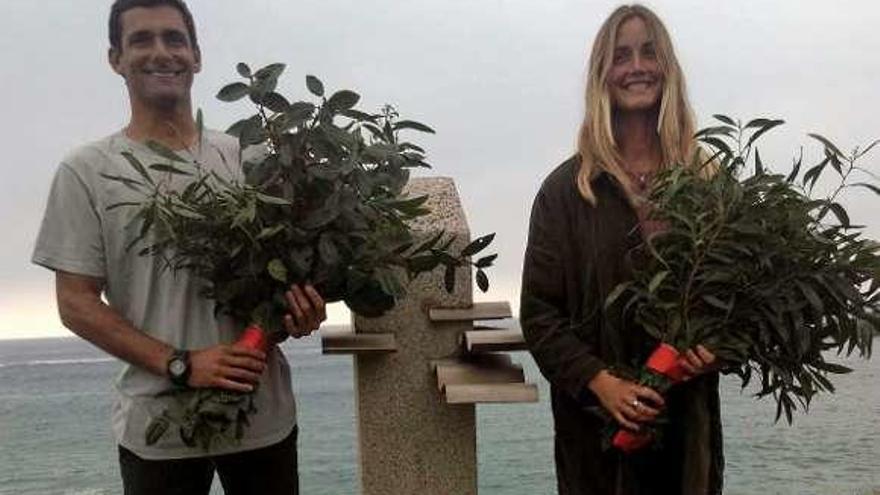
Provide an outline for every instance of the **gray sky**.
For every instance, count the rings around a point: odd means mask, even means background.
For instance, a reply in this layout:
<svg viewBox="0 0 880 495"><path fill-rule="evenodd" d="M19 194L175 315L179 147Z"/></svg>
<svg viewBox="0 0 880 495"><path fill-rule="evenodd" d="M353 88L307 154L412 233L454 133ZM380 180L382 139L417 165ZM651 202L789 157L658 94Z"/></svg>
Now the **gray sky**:
<svg viewBox="0 0 880 495"><path fill-rule="evenodd" d="M570 154L582 109L581 96L588 50L599 25L619 2L579 0L249 0L191 0L205 65L194 86L194 104L204 110L208 125L223 129L250 109L214 100L215 91L236 77L234 63L244 60L254 67L278 61L289 64L280 86L287 95L304 96L304 75L315 74L331 89L351 88L362 94L361 108L374 109L387 102L396 105L403 116L428 123L439 132L421 139L438 174L456 179L473 233L498 232L494 248L501 256L491 274L492 290L481 299L518 301L520 268L531 200L545 174ZM880 7L873 1L738 0L734 1L660 0L649 2L670 30L689 85L691 100L701 126L708 123L713 112L746 118L761 116L784 118L788 124L765 139L761 155L779 169L788 170L793 155L804 144L807 163L815 163L820 149L806 137L806 132L821 132L847 150L880 137L880 29ZM52 275L28 263L52 175L61 157L73 147L121 128L128 119L124 82L106 64L106 19L110 0L3 0L0 4L0 107L3 111L0 134L5 155L0 200L0 230L7 239L0 246L0 338L65 334L56 316ZM855 220L868 225L871 237L880 238L877 197L859 194L847 201ZM864 164L880 174L880 148ZM341 308L330 316L335 323L348 321Z"/></svg>

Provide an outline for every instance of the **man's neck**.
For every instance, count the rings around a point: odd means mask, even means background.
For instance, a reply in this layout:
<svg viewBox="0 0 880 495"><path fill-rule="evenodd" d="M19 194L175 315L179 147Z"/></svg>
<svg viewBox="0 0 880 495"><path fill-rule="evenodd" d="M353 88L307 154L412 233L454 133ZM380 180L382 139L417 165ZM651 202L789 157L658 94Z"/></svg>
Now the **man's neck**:
<svg viewBox="0 0 880 495"><path fill-rule="evenodd" d="M125 130L126 135L131 139L138 142L155 141L173 150L188 148L194 143L198 136L198 131L192 116L191 104L188 100L166 108L147 105L140 102L131 101L132 116Z"/></svg>
<svg viewBox="0 0 880 495"><path fill-rule="evenodd" d="M616 138L624 164L633 172L642 173L650 172L656 169L661 159L662 155L657 128L657 117L655 112L621 112L616 116L615 123Z"/></svg>

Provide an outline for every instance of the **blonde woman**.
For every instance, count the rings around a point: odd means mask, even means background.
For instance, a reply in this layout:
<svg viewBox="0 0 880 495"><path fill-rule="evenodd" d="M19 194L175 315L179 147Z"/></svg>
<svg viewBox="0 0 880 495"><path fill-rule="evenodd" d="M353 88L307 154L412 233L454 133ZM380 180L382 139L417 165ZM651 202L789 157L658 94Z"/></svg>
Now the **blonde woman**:
<svg viewBox="0 0 880 495"><path fill-rule="evenodd" d="M603 300L618 283L627 279L631 267L628 253L659 228L646 220L645 197L657 170L690 162L696 151L693 120L686 93L684 78L665 27L653 12L641 5L621 6L606 20L595 39L589 63L585 116L580 130L576 155L556 168L544 181L533 205L523 275L520 321L531 352L551 386L558 488L561 495L613 494L618 495L670 494L697 495L721 493L723 460L715 357L701 345L685 352L691 380L671 389L664 400L657 392L616 375L613 368L636 367L643 363L653 344L617 311L604 311ZM610 426L637 430L654 421L662 410L670 421L659 426L664 434L659 446L629 455L603 447L603 432Z"/></svg>

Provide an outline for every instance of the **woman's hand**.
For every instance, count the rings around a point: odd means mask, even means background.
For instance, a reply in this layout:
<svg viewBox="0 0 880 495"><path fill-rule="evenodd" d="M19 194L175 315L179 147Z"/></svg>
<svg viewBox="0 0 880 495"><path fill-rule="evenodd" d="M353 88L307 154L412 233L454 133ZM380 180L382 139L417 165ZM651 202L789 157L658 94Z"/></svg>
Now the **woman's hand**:
<svg viewBox="0 0 880 495"><path fill-rule="evenodd" d="M287 332L296 339L307 336L319 328L320 324L326 320L325 302L318 292L309 283L301 287L295 284L284 294L290 312L284 318L284 325Z"/></svg>
<svg viewBox="0 0 880 495"><path fill-rule="evenodd" d="M640 428L639 424L653 421L660 412L660 408L664 407L664 401L661 395L652 389L615 376L603 369L589 382L588 387L599 399L602 405L620 425L628 429L638 431Z"/></svg>
<svg viewBox="0 0 880 495"><path fill-rule="evenodd" d="M702 345L698 345L682 353L679 359L679 364L689 375L687 379L691 379L703 374L716 371L720 368L721 364L719 359L710 351Z"/></svg>

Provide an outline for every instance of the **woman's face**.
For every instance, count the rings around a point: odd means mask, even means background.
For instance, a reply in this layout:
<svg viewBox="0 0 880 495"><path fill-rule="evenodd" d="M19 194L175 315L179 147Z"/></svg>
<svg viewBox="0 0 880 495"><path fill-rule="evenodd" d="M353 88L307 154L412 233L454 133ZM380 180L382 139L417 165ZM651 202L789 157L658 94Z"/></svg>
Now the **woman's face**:
<svg viewBox="0 0 880 495"><path fill-rule="evenodd" d="M651 109L658 105L663 87L663 77L657 60L655 44L643 20L637 15L623 22L618 30L611 67L608 76L608 84L613 107L623 111L642 111Z"/></svg>

